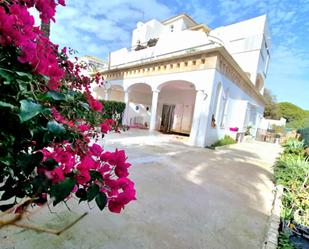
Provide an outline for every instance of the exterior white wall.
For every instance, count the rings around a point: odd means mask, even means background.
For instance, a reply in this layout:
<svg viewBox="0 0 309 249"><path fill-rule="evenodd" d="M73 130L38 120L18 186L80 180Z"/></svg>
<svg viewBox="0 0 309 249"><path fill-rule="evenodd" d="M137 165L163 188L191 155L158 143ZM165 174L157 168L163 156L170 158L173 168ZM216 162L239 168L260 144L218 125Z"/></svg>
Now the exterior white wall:
<svg viewBox="0 0 309 249"><path fill-rule="evenodd" d="M132 48L137 47L135 46L139 44L138 43L142 44L146 44L147 43L149 39L158 38L165 34L173 32L178 32L187 29L191 26L192 26L192 22L189 21L185 18L179 18L171 22L169 22L165 24L158 21L154 19L149 21L145 23L141 22L138 22L136 28L133 30L132 35Z"/></svg>
<svg viewBox="0 0 309 249"><path fill-rule="evenodd" d="M152 47L148 47L144 49L136 51L134 50L129 51L129 50L125 48L115 51L110 54L110 67L120 66L127 63L139 63L151 60L160 57L164 56L164 58L173 56L176 54L170 54L177 52L182 54L202 49L211 48L213 45L204 32L198 31L185 30L180 32L162 32L156 46ZM203 47L204 44L207 47Z"/></svg>
<svg viewBox="0 0 309 249"><path fill-rule="evenodd" d="M166 32L167 27L160 22L154 19L145 23L139 22L138 21L136 29L133 30L132 35L132 47L135 47L140 41L140 44L144 44L148 42L148 40L154 38L158 38L162 33Z"/></svg>
<svg viewBox="0 0 309 249"><path fill-rule="evenodd" d="M91 89L92 91L93 94L94 92L94 96L98 99L103 100L101 99L105 99L105 89L102 87L96 86Z"/></svg>
<svg viewBox="0 0 309 249"><path fill-rule="evenodd" d="M263 129L271 129L273 125L280 126L285 126L286 124L286 119L284 118L279 119L281 120L275 120L262 118L261 120L258 128Z"/></svg>
<svg viewBox="0 0 309 249"><path fill-rule="evenodd" d="M223 75L217 71L216 71L214 79L214 83L211 102L210 109L210 113L207 125L207 138L204 145L208 146L212 144L218 140L224 137L224 135L229 135L236 139L236 132L231 132L230 128L238 127L240 132L244 132L246 128L249 123L246 123L246 117L248 106L252 105L257 108L256 111L256 115L254 124L251 124L256 128L258 125L258 123L263 114L263 107L253 99L249 96L241 89ZM211 117L215 110L215 97L217 85L220 81L222 85L222 93L219 99L218 115L219 119L216 120L216 128L211 127ZM224 95L227 91L228 89L229 95L227 101L227 114L225 123L224 127L221 127L221 120L223 108L224 100L223 102Z"/></svg>
<svg viewBox="0 0 309 249"><path fill-rule="evenodd" d="M254 18L230 25L225 26L217 28L211 31L210 35L220 38L223 42L225 47L244 71L249 73L251 81L255 84L256 82L257 74L262 75L264 82L267 74L267 69L269 61L269 52L271 45L269 32L267 23L267 19L266 15L265 15ZM268 53L266 52L268 47Z"/></svg>
<svg viewBox="0 0 309 249"><path fill-rule="evenodd" d="M108 100L122 102L124 102L124 93L123 89L110 89L106 92L108 92Z"/></svg>

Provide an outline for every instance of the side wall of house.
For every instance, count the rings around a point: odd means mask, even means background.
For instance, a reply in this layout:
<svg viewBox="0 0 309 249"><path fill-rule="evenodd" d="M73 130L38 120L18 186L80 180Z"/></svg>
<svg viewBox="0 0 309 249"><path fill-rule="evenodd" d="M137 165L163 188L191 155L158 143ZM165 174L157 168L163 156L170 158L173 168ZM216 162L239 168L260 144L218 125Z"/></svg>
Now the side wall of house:
<svg viewBox="0 0 309 249"><path fill-rule="evenodd" d="M244 132L248 126L252 126L254 128L252 133L254 133L259 124L260 120L263 116L264 107L234 83L219 72L217 70L214 78L214 82L210 107L210 113L207 128L207 136L205 144L207 147L226 135L229 135L236 139L236 132L230 131L230 128L238 128L240 132ZM216 126L212 125L212 115L214 115ZM221 84L221 87L217 86ZM221 88L221 90L217 91Z"/></svg>

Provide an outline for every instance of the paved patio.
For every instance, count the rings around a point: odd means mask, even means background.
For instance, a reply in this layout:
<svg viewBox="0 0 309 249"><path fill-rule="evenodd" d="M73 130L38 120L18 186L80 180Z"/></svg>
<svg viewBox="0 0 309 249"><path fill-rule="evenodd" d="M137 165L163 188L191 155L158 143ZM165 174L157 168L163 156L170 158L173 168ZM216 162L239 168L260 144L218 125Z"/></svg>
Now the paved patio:
<svg viewBox="0 0 309 249"><path fill-rule="evenodd" d="M261 248L270 211L273 197L273 185L271 181L271 166L280 149L278 145L256 142L237 144L230 147L214 151L207 149L191 147L184 144L187 139L178 136L164 135L141 130L131 130L123 134L110 134L108 140L104 142L106 148L125 148L132 164L131 177L136 182L137 196L138 200L129 205L119 216L105 211L102 213L95 208L79 222L59 236L13 227L6 227L0 230L0 248L13 249L76 249L137 249L141 248L150 249L256 249Z"/></svg>

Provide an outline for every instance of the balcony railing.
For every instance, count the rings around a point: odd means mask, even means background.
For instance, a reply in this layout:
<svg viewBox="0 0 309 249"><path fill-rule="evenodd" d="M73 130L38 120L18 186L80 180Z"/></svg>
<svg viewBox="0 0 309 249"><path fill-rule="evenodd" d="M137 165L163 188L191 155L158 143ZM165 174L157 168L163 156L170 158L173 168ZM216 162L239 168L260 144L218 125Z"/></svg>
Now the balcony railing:
<svg viewBox="0 0 309 249"><path fill-rule="evenodd" d="M107 70L111 70L129 66L134 65L143 64L148 62L152 62L157 60L169 58L185 54L190 54L194 53L198 51L205 51L211 48L219 47L224 46L224 45L223 41L216 37L209 35L207 35L209 42L207 43L196 46L191 47L179 50L171 51L171 52L154 55L153 56L154 50L150 56L143 58L139 58L135 60L129 61L122 63L114 65L110 65L112 64L112 57L110 58L110 62ZM128 55L132 54L132 55L141 51L147 51L147 49L151 49L155 48L155 46L151 46L144 49L135 51L134 48L129 48L127 55L128 53Z"/></svg>

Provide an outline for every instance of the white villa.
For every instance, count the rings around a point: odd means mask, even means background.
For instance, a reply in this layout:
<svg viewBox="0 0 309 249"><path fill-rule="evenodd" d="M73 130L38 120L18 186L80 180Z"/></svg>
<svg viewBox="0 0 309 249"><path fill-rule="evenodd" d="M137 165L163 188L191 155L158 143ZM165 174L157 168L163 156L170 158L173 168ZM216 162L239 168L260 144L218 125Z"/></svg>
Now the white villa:
<svg viewBox="0 0 309 249"><path fill-rule="evenodd" d="M263 115L265 101L262 96L270 57L270 49L271 43L267 20L265 15L233 24L212 29L203 24L199 24L186 14L182 14L161 22L156 20L151 20L145 23L139 22L132 34L132 45L130 49L124 48L110 53L108 64L106 68L100 71L104 76L107 82L105 88L93 88L97 98L125 102L127 106L123 118L123 123L127 125L146 128L166 132L185 134L189 135L189 140L192 145L204 147L210 145L227 134L236 138L236 132L232 128L238 128L238 132L244 131L247 126L257 127Z"/></svg>

